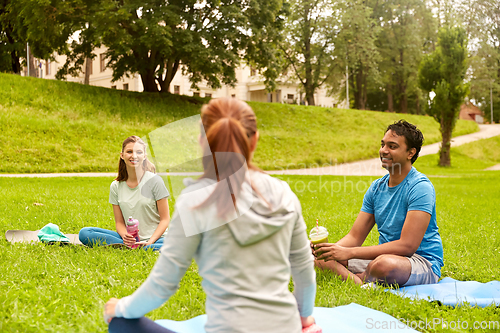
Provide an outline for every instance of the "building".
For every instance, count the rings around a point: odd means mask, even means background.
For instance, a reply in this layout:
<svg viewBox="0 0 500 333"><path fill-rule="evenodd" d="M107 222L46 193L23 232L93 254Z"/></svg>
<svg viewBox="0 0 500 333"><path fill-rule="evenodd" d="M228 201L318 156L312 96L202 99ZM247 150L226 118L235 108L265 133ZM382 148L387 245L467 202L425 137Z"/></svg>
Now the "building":
<svg viewBox="0 0 500 333"><path fill-rule="evenodd" d="M474 121L479 124L483 124L484 120L483 116L483 112L476 106L472 103L472 102L468 101L463 104L462 104L460 108L459 119L467 120L471 120Z"/></svg>
<svg viewBox="0 0 500 333"><path fill-rule="evenodd" d="M187 76L182 75L182 71L178 70L170 86L170 92L190 96L210 97L214 98L221 97L235 97L247 101L270 102L296 104L304 104L305 94L301 93L299 84L291 81L284 77L278 80L277 89L271 93L266 92L263 78L253 68L243 65L236 69L237 84L233 87L227 86L214 90L201 82L198 89L192 89L191 84ZM143 86L139 74L132 74L129 78L125 77L115 82L111 82L113 71L106 66L105 55L106 48L102 47L93 50L97 56L92 62L89 80L90 85L99 86L114 89L128 90L142 92ZM56 61L40 61L36 60L37 76L48 79L54 79L59 67L65 63L65 56L56 55ZM328 107L337 107L339 103L336 98L327 96L327 89L318 89L315 98L316 105ZM84 73L77 77L68 76L66 81L84 83Z"/></svg>

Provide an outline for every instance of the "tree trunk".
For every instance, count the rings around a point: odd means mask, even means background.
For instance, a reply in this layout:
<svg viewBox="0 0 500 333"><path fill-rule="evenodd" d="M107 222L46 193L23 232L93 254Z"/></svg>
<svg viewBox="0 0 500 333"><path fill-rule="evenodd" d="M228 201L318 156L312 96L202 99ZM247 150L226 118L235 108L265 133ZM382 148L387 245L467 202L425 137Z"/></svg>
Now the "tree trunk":
<svg viewBox="0 0 500 333"><path fill-rule="evenodd" d="M401 113L408 113L408 102L407 98L406 85L404 71L404 51L400 49L400 66L402 69L400 73L399 81L398 88L399 86L399 91L401 98L400 105L400 109Z"/></svg>
<svg viewBox="0 0 500 333"><path fill-rule="evenodd" d="M364 109L368 109L367 104L367 75L363 75L363 105Z"/></svg>
<svg viewBox="0 0 500 333"><path fill-rule="evenodd" d="M12 49L11 54L11 62L12 72L16 74L21 74L21 66L20 57L17 51ZM8 40L9 44L13 45L16 43L15 42L11 35L12 31L10 24L6 29L6 36Z"/></svg>
<svg viewBox="0 0 500 333"><path fill-rule="evenodd" d="M86 58L85 63L85 70L84 83L85 85L89 85L90 81L90 75L92 64L92 59L90 58Z"/></svg>
<svg viewBox="0 0 500 333"><path fill-rule="evenodd" d="M309 105L313 106L315 105L314 94L314 90L312 86L309 82L306 81L305 90L305 97L308 104Z"/></svg>
<svg viewBox="0 0 500 333"><path fill-rule="evenodd" d="M156 80L155 70L153 69L147 69L149 70L140 73L145 93L146 92L158 92L158 86Z"/></svg>
<svg viewBox="0 0 500 333"><path fill-rule="evenodd" d="M443 166L447 167L451 166L451 162L450 151L451 143L452 125L452 121L447 121L446 119L441 121L440 129L442 136L442 142L440 151L440 155L439 166Z"/></svg>
<svg viewBox="0 0 500 333"><path fill-rule="evenodd" d="M161 89L160 92L170 92L170 85L178 69L180 64L180 60L179 59L171 60L173 59L168 59L165 65L165 69L166 71L164 80L163 78L162 78L159 83Z"/></svg>
<svg viewBox="0 0 500 333"><path fill-rule="evenodd" d="M18 74L22 73L21 72L21 66L20 59L16 51L12 51L11 54L11 61L12 69L13 73Z"/></svg>
<svg viewBox="0 0 500 333"><path fill-rule="evenodd" d="M356 91L355 95L357 100L356 102L357 106L358 109L363 110L366 108L365 99L363 95L363 70L362 66L360 66L357 72L356 77Z"/></svg>
<svg viewBox="0 0 500 333"><path fill-rule="evenodd" d="M405 87L404 86L402 87L403 93L402 91L401 106L401 113L408 113L408 101Z"/></svg>
<svg viewBox="0 0 500 333"><path fill-rule="evenodd" d="M394 107L393 94L391 85L388 85L387 91L388 105L388 112L394 112Z"/></svg>
<svg viewBox="0 0 500 333"><path fill-rule="evenodd" d="M305 75L304 88L308 105L315 106L314 95L314 89L315 91L313 80L311 58L311 45L310 22L309 14L310 10L310 3L306 3L306 7L304 13L304 28L305 34L304 38L305 50L304 54L305 66Z"/></svg>
<svg viewBox="0 0 500 333"><path fill-rule="evenodd" d="M31 48L29 51L29 58L28 63L30 75L29 76L33 77L37 77L37 73L36 68L34 62L34 58L31 52Z"/></svg>
<svg viewBox="0 0 500 333"><path fill-rule="evenodd" d="M421 114L420 103L420 98L417 94L416 103L416 114L419 115Z"/></svg>

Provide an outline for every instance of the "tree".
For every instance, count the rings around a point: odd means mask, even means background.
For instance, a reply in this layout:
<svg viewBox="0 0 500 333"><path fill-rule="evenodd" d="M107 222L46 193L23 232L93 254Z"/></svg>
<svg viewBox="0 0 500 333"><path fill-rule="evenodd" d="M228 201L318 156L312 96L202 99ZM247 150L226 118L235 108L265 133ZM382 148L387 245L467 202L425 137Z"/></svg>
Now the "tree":
<svg viewBox="0 0 500 333"><path fill-rule="evenodd" d="M10 70L4 66L2 70L20 74L22 64L33 66L30 60L33 56L42 59L47 59L51 58L54 51L61 53L65 51L67 47L66 42L74 31L72 16L79 10L75 5L75 1L55 0L0 0L0 43L2 46L0 53L0 59L4 59L10 56ZM30 59L26 59L27 50L25 46L29 43ZM24 64L20 59L25 58ZM1 62L5 64L5 59Z"/></svg>
<svg viewBox="0 0 500 333"><path fill-rule="evenodd" d="M379 52L375 44L380 29L373 15L373 9L368 1L361 1L348 1L339 3L341 11L341 28L336 39L336 50L335 54L338 62L342 64L341 73L347 65L348 70L350 89L353 93L355 109L367 109L368 89L370 82L378 82L380 78L378 63L380 59Z"/></svg>
<svg viewBox="0 0 500 333"><path fill-rule="evenodd" d="M92 22L95 18L95 14L100 10L101 4L101 0L71 0L75 9L72 14L71 19L73 35L70 42L68 42L68 47L64 49L62 54L66 56L65 62L56 74L56 79L63 79L68 75L78 77L82 71L84 74L84 84L89 84L92 61L96 56L93 52L94 48L102 46L99 33Z"/></svg>
<svg viewBox="0 0 500 333"><path fill-rule="evenodd" d="M407 114L412 107L418 112L421 94L418 90L417 78L418 68L423 52L434 46L435 22L430 11L422 0L388 0L374 8L374 15L380 18L381 31L376 42L381 56L380 67L382 82L382 90L386 95L388 112L396 111ZM409 99L414 99L416 105L409 107Z"/></svg>
<svg viewBox="0 0 500 333"><path fill-rule="evenodd" d="M450 151L450 144L452 132L457 119L460 107L469 90L469 85L465 83L467 67L467 42L466 33L464 29L457 27L446 27L441 29L438 34L438 42L436 50L432 53L424 57L420 65L418 77L421 88L428 93L434 92L435 96L428 101L429 107L427 111L440 125L440 130L442 137L439 166L451 166Z"/></svg>
<svg viewBox="0 0 500 333"><path fill-rule="evenodd" d="M466 22L467 32L469 39L475 42L471 49L470 66L470 73L471 89L470 98L482 109L485 114L485 120L490 121L491 104L493 101L493 119L496 123L500 121L500 7L497 0L474 0L465 2L458 8L461 10L460 14L467 18Z"/></svg>
<svg viewBox="0 0 500 333"><path fill-rule="evenodd" d="M295 77L298 79L305 92L305 99L309 105L315 105L314 95L317 89L321 86L328 80L334 69L333 59L334 41L334 37L337 29L335 18L329 16L331 12L335 15L333 2L328 0L294 0L290 2L290 14L286 23L284 33L286 38L280 46L286 60L286 67L292 69Z"/></svg>
<svg viewBox="0 0 500 333"><path fill-rule="evenodd" d="M106 54L109 66L113 69L113 80L117 80L126 75L140 73L145 92L168 92L171 81L179 69L189 76L194 87L204 79L212 88L219 88L222 84L235 84L235 69L243 58L256 64L258 68L263 70L270 86L277 73L273 67L276 58L274 46L277 40L281 22L280 16L282 7L282 0L209 0L205 1L187 0L154 0L146 2L139 0L120 1L102 0L100 10L95 13L94 24L108 50Z"/></svg>
<svg viewBox="0 0 500 333"><path fill-rule="evenodd" d="M5 72L10 72L18 74L21 72L21 58L26 52L26 44L24 40L20 35L21 29L19 29L19 19L13 9L13 2L10 0L0 0L0 43L1 47L0 52L0 71Z"/></svg>

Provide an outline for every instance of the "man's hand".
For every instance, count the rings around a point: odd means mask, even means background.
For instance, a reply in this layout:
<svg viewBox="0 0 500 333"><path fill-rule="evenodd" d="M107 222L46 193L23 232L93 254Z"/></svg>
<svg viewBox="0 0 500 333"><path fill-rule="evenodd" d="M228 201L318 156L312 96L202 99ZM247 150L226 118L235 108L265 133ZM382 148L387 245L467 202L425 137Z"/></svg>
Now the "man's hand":
<svg viewBox="0 0 500 333"><path fill-rule="evenodd" d="M323 243L315 245L315 249L313 253L319 261L320 260L328 261L330 260L343 261L348 260L353 258L352 248L344 247L339 245L335 243Z"/></svg>
<svg viewBox="0 0 500 333"><path fill-rule="evenodd" d="M115 316L115 309L116 305L119 300L120 299L115 298L111 298L105 305L104 310L104 320L108 325Z"/></svg>

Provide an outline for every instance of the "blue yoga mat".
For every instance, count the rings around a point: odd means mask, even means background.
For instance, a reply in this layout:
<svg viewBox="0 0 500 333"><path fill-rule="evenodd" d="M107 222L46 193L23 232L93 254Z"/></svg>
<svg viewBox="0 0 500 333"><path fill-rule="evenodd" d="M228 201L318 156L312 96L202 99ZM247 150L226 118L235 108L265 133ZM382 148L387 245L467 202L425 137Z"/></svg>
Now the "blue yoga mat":
<svg viewBox="0 0 500 333"><path fill-rule="evenodd" d="M356 333L361 332L370 333L381 332L379 333L402 332L418 332L405 325L397 319L387 314L353 303L333 308L315 307L313 314L317 324L321 327L324 333L337 333L341 332ZM201 315L185 321L161 320L157 320L156 323L175 332L182 333L205 333L204 326L207 319L206 315Z"/></svg>
<svg viewBox="0 0 500 333"><path fill-rule="evenodd" d="M411 286L398 289L386 289L398 295L414 299L421 299L431 301L438 301L442 304L455 307L463 304L464 302L481 307L492 305L500 306L500 281L493 281L486 283L481 283L473 281L460 281L447 277L435 284Z"/></svg>

